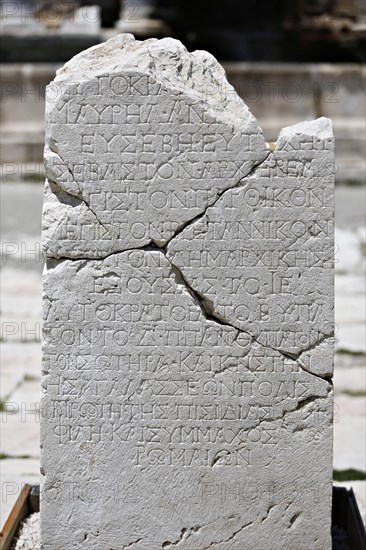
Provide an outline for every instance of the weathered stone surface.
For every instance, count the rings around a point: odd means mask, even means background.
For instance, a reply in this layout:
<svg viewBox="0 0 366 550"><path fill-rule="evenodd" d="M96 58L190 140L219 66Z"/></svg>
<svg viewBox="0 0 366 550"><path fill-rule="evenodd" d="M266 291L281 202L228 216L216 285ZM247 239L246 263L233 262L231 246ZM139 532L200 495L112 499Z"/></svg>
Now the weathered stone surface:
<svg viewBox="0 0 366 550"><path fill-rule="evenodd" d="M327 378L331 373L332 278L331 273L333 156L330 126L324 119L283 130L274 153L270 155L257 122L229 86L218 63L206 52L189 53L175 40L136 42L129 36L122 36L78 55L61 70L53 86L61 90L59 99L47 109L48 124L46 150L47 176L44 215L44 249L47 259L44 281L44 330L42 460L43 487L42 538L45 550L65 548L122 549L248 550L285 548L329 550L332 482L332 385ZM247 235L249 224L257 224L258 235ZM276 277L282 282L280 290L272 287ZM117 78L120 94L114 91L113 77ZM148 164L150 172L142 171L141 164ZM268 329L278 335L273 342Z"/></svg>
<svg viewBox="0 0 366 550"><path fill-rule="evenodd" d="M169 39L138 42L130 35L121 35L75 57L59 71L48 95L56 99L47 105L47 139L45 156L48 181L44 218L44 241L47 255L57 257L102 257L109 253L154 243L163 245L186 223L201 213L226 189L235 185L268 155L264 138L257 122L224 77L224 71L209 53L199 51L189 54L179 42Z"/></svg>
<svg viewBox="0 0 366 550"><path fill-rule="evenodd" d="M333 277L334 203L333 179L334 175L334 144L329 120L323 118L313 122L303 123L282 130L275 150L250 176L242 180L240 187L227 190L215 204L206 210L205 215L185 229L168 247L168 256L176 266L180 268L186 280L202 298L207 308L220 319L250 333L261 343L295 357L301 356L302 363L316 374L331 376L333 367L333 332L334 292Z"/></svg>

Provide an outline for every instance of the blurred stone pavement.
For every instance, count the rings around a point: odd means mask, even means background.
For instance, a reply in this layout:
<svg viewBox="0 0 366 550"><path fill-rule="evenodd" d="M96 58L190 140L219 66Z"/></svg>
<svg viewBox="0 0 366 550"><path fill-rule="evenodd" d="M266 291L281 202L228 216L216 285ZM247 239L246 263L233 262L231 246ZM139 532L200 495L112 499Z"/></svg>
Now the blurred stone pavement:
<svg viewBox="0 0 366 550"><path fill-rule="evenodd" d="M5 521L24 482L35 483L39 478L39 405L41 358L40 332L41 324L41 275L43 266L40 250L40 227L43 187L40 183L6 183L1 186L2 221L1 308L2 317L1 388L1 445L0 454L1 490L1 526ZM351 477L343 471L353 469L353 481L334 481L338 485L353 487L365 523L365 461L365 418L366 396L365 359L366 350L365 333L365 285L364 272L366 256L365 213L365 186L339 186L336 190L336 333L337 347L334 382L335 390L335 415L334 468L338 476Z"/></svg>

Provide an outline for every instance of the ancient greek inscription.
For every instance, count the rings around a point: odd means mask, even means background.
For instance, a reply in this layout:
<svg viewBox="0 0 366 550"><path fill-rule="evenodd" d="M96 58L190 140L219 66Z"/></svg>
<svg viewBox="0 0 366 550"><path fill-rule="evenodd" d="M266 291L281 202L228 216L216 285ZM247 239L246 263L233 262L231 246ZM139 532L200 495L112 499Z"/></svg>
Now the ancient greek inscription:
<svg viewBox="0 0 366 550"><path fill-rule="evenodd" d="M333 140L329 120L321 119L283 129L273 153L269 151L259 125L228 83L220 65L206 52L189 53L173 39L137 41L130 35L121 35L78 55L60 70L48 93L45 159L47 175L43 219L43 246L45 255L42 393L42 537L45 550L134 548L138 550L185 549L253 550L286 548L330 550L332 446L332 392L333 268Z"/></svg>

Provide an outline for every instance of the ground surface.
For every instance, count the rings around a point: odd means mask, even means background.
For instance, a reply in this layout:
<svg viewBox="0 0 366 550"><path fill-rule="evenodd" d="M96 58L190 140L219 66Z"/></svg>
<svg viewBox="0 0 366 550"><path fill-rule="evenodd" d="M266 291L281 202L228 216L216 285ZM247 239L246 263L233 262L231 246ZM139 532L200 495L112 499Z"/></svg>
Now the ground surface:
<svg viewBox="0 0 366 550"><path fill-rule="evenodd" d="M41 184L3 184L1 188L3 253L1 281L2 342L1 367L1 438L2 442L0 462L2 496L1 501L1 525L5 521L24 482L33 483L39 480L39 416L38 412L41 352L40 338L41 314L41 285L42 261L40 255L40 225L43 189ZM364 271L366 256L365 213L365 187L338 187L336 191L336 263L336 326L337 350L334 382L335 386L334 467L336 471L353 470L354 481L334 482L338 485L353 486L365 522L365 497L366 481L362 480L366 471L365 458L365 418L366 396L365 359L366 348L365 335L365 288ZM336 474L347 479L351 477L350 473Z"/></svg>
<svg viewBox="0 0 366 550"><path fill-rule="evenodd" d="M13 544L11 550L40 550L40 516L39 512L32 514L22 522L19 528L17 535L17 540Z"/></svg>

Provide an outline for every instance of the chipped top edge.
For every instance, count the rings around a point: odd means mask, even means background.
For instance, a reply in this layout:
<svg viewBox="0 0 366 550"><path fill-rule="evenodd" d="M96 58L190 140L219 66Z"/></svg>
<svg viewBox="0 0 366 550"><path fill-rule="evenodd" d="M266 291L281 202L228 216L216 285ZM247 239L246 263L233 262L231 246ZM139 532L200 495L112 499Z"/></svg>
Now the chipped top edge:
<svg viewBox="0 0 366 550"><path fill-rule="evenodd" d="M284 137L288 142L288 138L297 134L315 136L321 139L326 139L333 138L332 122L329 118L325 117L321 117L313 120L301 122L294 125L282 128L278 137L277 144Z"/></svg>
<svg viewBox="0 0 366 550"><path fill-rule="evenodd" d="M153 38L143 41L136 40L132 34L120 34L100 44L94 46L76 55L61 68L57 71L56 76L51 85L83 83L103 75L117 73L130 70L150 75L167 86L182 92L206 105L207 109L212 109L219 113L222 120L237 129L261 135L263 139L263 149L266 149L263 133L258 122L242 99L238 95L235 90L227 81L225 70L211 54L201 49L190 53L180 41L172 38L157 39ZM45 106L47 114L53 109L54 103Z"/></svg>

